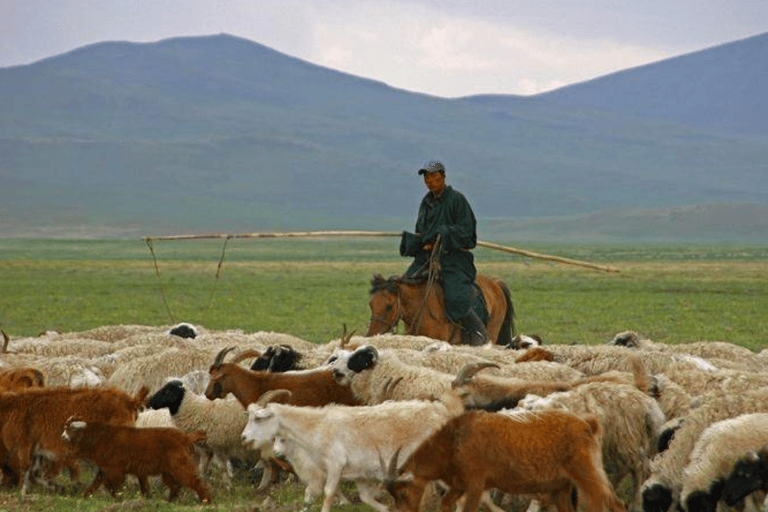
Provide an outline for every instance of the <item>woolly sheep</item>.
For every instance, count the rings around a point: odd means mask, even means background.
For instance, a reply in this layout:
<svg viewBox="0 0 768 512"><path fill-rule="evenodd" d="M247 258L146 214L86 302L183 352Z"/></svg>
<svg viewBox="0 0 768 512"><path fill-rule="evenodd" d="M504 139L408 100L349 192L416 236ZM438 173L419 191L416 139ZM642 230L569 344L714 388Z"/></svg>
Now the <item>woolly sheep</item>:
<svg viewBox="0 0 768 512"><path fill-rule="evenodd" d="M148 399L148 406L153 409L167 409L170 413L174 425L185 432L189 433L202 429L208 434L205 444L211 451L215 462L225 470L229 478L234 475L230 461L232 457L244 458L258 458L258 454L243 448L241 434L248 420L248 414L239 402L233 398L210 400L187 389L181 380L171 379ZM209 461L204 461L200 470L205 471Z"/></svg>
<svg viewBox="0 0 768 512"><path fill-rule="evenodd" d="M196 348L190 347L185 349L170 348L149 356L141 357L129 361L119 366L108 379L108 384L119 388L129 393L133 393L143 386L147 386L151 393L162 387L168 377L186 374L191 371L207 368L216 355L217 350L210 348Z"/></svg>
<svg viewBox="0 0 768 512"><path fill-rule="evenodd" d="M762 387L768 386L768 373L723 369L713 371L685 370L661 373L679 385L692 396L701 396L713 391L721 391L731 393L737 393Z"/></svg>
<svg viewBox="0 0 768 512"><path fill-rule="evenodd" d="M679 501L684 467L688 464L693 447L704 429L715 422L749 413L768 412L768 389L760 389L736 394L713 392L702 405L691 410L689 414L681 419L680 427L675 433L667 449L650 460L651 475L643 484L641 492L644 511L664 511L672 509Z"/></svg>
<svg viewBox="0 0 768 512"><path fill-rule="evenodd" d="M768 506L768 500L765 496L768 492L768 446L764 446L757 450L749 452L737 460L731 473L725 480L722 490L722 500L729 506L744 506L750 501L754 504L756 509L765 510Z"/></svg>
<svg viewBox="0 0 768 512"><path fill-rule="evenodd" d="M45 358L41 358L34 361L31 365L42 371L46 378L46 385L51 387L58 386L64 386L73 388L84 387L99 387L106 383L106 379L101 370L88 359L74 356L64 356L66 357ZM131 394L135 394L140 387L133 390Z"/></svg>
<svg viewBox="0 0 768 512"><path fill-rule="evenodd" d="M742 415L713 423L702 432L695 444L690 457L690 461L683 471L683 482L680 501L688 512L715 512L720 499L724 480L730 475L738 459L749 452L768 444L768 413L755 413Z"/></svg>
<svg viewBox="0 0 768 512"><path fill-rule="evenodd" d="M343 385L350 385L354 395L365 404L370 405L376 404L388 399L398 400L421 399L438 399L449 389L454 376L425 367L407 364L397 357L396 351L384 349L380 352L372 346L363 346L353 351L339 351L337 357L331 364L336 380ZM388 396L382 394L389 384L395 384Z"/></svg>
<svg viewBox="0 0 768 512"><path fill-rule="evenodd" d="M60 339L51 339L44 337L37 338L23 338L12 341L9 345L9 351L16 353L27 353L42 357L56 357L77 356L89 358L96 357L109 353L113 348L109 343L97 340L76 338Z"/></svg>
<svg viewBox="0 0 768 512"><path fill-rule="evenodd" d="M194 325L184 322L182 322L174 326L168 330L168 334L174 335L183 338L188 339L192 339L196 338L199 334L198 329Z"/></svg>
<svg viewBox="0 0 768 512"><path fill-rule="evenodd" d="M75 338L88 339L113 343L133 336L166 330L168 327L159 327L140 325L110 325L97 327L85 331L61 334L61 338Z"/></svg>
<svg viewBox="0 0 768 512"><path fill-rule="evenodd" d="M767 368L766 363L754 352L747 348L726 341L701 341L689 343L671 344L655 343L633 331L627 331L616 335L610 344L643 350L650 350L668 353L686 354L707 360L719 368L749 371L761 371Z"/></svg>
<svg viewBox="0 0 768 512"><path fill-rule="evenodd" d="M630 355L636 354L641 356L645 365L652 374L665 373L672 375L680 371L689 370L716 371L716 367L705 360L688 354L666 353L655 351L639 351L620 346L602 345L563 345L553 344L546 347L556 356L558 361L568 365L588 375L592 375L611 370L631 371Z"/></svg>

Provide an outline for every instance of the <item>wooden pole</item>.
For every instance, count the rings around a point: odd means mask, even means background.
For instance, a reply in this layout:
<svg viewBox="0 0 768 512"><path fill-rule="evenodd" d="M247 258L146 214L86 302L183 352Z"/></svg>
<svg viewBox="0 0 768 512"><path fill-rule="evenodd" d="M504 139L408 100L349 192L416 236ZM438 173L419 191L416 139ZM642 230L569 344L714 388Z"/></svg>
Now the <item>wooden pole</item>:
<svg viewBox="0 0 768 512"><path fill-rule="evenodd" d="M212 234L176 235L149 237L143 239L148 243L157 240L175 241L180 240L186 240L248 238L287 238L312 237L400 237L403 232L375 231L306 231L302 232L264 232L237 234ZM482 241L478 241L477 246L538 259L585 267L610 272L619 272L619 268L603 265L599 265L587 262L551 255L547 255L525 250Z"/></svg>
<svg viewBox="0 0 768 512"><path fill-rule="evenodd" d="M476 245L488 248L510 253L522 255L527 257L552 261L568 264L581 266L609 272L619 272L619 269L615 267L595 264L578 260L570 259L552 255L546 255L512 247L508 247L493 243L481 241L478 241Z"/></svg>

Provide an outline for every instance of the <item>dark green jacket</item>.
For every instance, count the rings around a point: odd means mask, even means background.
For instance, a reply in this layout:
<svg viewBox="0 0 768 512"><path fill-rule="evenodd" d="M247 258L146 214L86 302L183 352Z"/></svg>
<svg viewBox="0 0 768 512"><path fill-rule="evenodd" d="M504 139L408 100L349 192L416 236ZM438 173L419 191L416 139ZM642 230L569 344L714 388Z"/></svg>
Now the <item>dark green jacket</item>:
<svg viewBox="0 0 768 512"><path fill-rule="evenodd" d="M469 203L463 195L450 186L446 186L442 194L436 198L429 191L421 201L415 227L415 234L404 233L400 248L401 256L414 256L414 260L404 275L411 277L428 270L429 252L422 250L423 244L434 242L440 233L440 251L439 255L446 305L446 313L452 320L457 321L468 314L471 306L485 324L487 315L481 293L475 284L476 271L473 256L470 250L476 246L477 241L475 216Z"/></svg>

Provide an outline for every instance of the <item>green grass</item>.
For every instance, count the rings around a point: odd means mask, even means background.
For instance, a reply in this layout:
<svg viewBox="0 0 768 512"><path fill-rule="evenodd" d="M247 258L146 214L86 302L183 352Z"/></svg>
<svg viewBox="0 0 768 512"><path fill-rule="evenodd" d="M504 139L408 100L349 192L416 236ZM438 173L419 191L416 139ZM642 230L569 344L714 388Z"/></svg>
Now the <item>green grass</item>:
<svg viewBox="0 0 768 512"><path fill-rule="evenodd" d="M408 261L396 255L396 240L229 240L225 249L223 241L153 242L156 263L144 241L0 240L0 241L0 327L11 336L30 336L46 330L79 331L102 325L125 324L166 325L185 320L212 329L229 329L282 331L320 344L340 335L342 324L363 333L369 318L367 303L370 278L375 271L388 275L402 272ZM621 272L611 273L570 265L526 258L483 248L475 250L478 271L504 279L512 291L519 331L539 334L551 343L603 343L620 331L632 329L658 342L679 343L706 340L725 340L757 350L768 346L768 327L763 318L768 305L768 251L763 247L713 246L589 246L551 245L521 246L529 250L617 267Z"/></svg>

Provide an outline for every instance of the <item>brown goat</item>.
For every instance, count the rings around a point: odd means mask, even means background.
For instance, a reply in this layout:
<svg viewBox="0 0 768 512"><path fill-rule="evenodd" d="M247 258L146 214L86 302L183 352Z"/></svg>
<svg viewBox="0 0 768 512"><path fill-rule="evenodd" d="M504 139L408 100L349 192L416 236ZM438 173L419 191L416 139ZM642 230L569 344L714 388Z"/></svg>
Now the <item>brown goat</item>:
<svg viewBox="0 0 768 512"><path fill-rule="evenodd" d="M479 408L490 411L513 408L527 395L547 396L551 393L569 391L579 386L595 382L614 382L618 384L624 384L631 383L628 379L630 375L619 372L609 372L585 377L570 381L547 381L488 375L476 378L475 376L481 369L500 366L489 362L469 363L462 367L450 385L462 398L466 408ZM630 361L633 371L632 375L634 386L644 393L650 394L651 383L649 375L640 357L632 354Z"/></svg>
<svg viewBox="0 0 768 512"><path fill-rule="evenodd" d="M117 389L91 388L74 389L62 387L45 388L31 388L15 393L0 394L0 455L6 464L4 471L15 480L16 486L23 475L22 495L24 495L30 482L33 458L41 453L52 464L47 473L48 478L56 475L64 464L72 470L76 468L75 460L67 455L66 446L61 438L61 433L68 418L74 415L82 417L89 421L107 421L111 423L133 425L138 415L138 410L147 397L148 388L143 388L133 397Z"/></svg>
<svg viewBox="0 0 768 512"><path fill-rule="evenodd" d="M176 428L141 428L97 422L88 422L72 417L66 424L61 437L68 443L74 456L92 461L98 466L99 470L93 482L85 491L84 498L93 493L104 483L111 494L116 497L119 488L125 480L126 474L132 474L138 477L142 495L148 497L147 477L160 474L164 484L170 489L168 500L172 502L178 495L182 486L193 489L203 503L210 503L211 496L208 488L198 475L193 456L193 445L206 439L206 433L201 430L188 434Z"/></svg>
<svg viewBox="0 0 768 512"><path fill-rule="evenodd" d="M11 392L33 387L43 387L45 384L45 379L43 373L38 369L30 367L20 367L16 368L11 368L0 370L0 392Z"/></svg>
<svg viewBox="0 0 768 512"><path fill-rule="evenodd" d="M463 366L451 384L452 388L461 396L466 408L481 408L491 411L497 411L503 408L514 408L520 400L528 394L533 394L544 396L554 392L570 390L572 386L566 382L538 381L511 377L485 376L481 378L474 377L477 372L488 367L500 367L494 363L483 362L481 363L469 363Z"/></svg>
<svg viewBox="0 0 768 512"><path fill-rule="evenodd" d="M417 512L426 485L432 480L441 480L450 488L441 501L442 512L452 511L458 499L465 496L462 512L476 512L483 491L493 488L512 494L541 494L549 496L559 512L574 512L571 494L575 487L586 503L586 512L602 512L606 507L613 512L625 512L625 508L615 494L602 467L599 420L591 416L581 417L566 411L553 410L511 415L472 410L453 418L424 442L405 462L397 475L397 451L387 469L387 489L395 500L395 508L402 512Z"/></svg>
<svg viewBox="0 0 768 512"><path fill-rule="evenodd" d="M542 361L548 361L552 362L556 360L555 355L550 351L544 348L540 347L534 347L527 350L514 361L517 363L527 362Z"/></svg>
<svg viewBox="0 0 768 512"><path fill-rule="evenodd" d="M256 402L265 392L276 389L285 389L291 391L291 398L282 398L275 401L305 406L320 406L332 403L348 405L361 405L360 401L355 398L349 386L336 383L331 369L322 369L281 373L252 371L233 363L224 363L223 359L232 348L226 348L219 352L209 370L210 380L204 395L209 399L223 398L231 392L244 407Z"/></svg>

